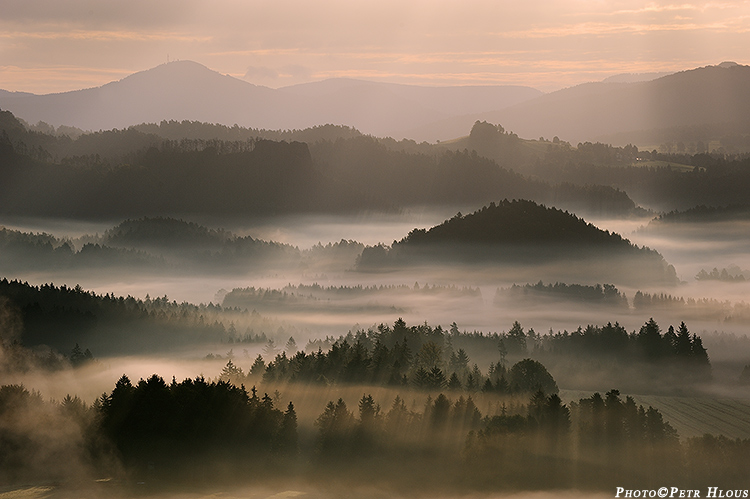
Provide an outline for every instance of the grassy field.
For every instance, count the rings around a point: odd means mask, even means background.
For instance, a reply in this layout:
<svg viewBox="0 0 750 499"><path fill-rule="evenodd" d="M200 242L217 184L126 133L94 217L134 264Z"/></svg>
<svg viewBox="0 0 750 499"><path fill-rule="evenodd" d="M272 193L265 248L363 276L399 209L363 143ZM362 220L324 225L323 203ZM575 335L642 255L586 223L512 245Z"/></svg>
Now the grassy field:
<svg viewBox="0 0 750 499"><path fill-rule="evenodd" d="M672 170L685 172L694 170L694 167L690 165L679 164L679 163L656 160L648 160L646 161L638 161L631 166L640 167L652 167L650 168L666 167L668 166L672 168Z"/></svg>

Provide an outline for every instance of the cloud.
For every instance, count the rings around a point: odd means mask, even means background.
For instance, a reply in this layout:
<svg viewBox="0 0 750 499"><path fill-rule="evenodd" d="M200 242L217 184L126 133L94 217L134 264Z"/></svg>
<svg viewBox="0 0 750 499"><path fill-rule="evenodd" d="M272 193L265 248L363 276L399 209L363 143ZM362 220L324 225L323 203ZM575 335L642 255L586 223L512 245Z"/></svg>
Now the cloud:
<svg viewBox="0 0 750 499"><path fill-rule="evenodd" d="M162 0L155 2L148 0L130 0L126 2L91 0L2 0L2 22L36 27L43 26L49 28L53 26L82 27L97 29L116 26L121 27L151 28L159 26L180 24L190 17L192 10L190 3L177 0Z"/></svg>
<svg viewBox="0 0 750 499"><path fill-rule="evenodd" d="M561 86L604 77L643 64L653 71L683 69L730 59L745 63L750 39L750 2L716 2L653 0L572 0L565 2L490 0L468 0L460 3L447 0L383 0L375 2L280 0L272 1L218 0L209 3L196 0L133 0L126 2L91 0L0 0L0 61L18 70L0 72L0 88L34 91L54 89L54 80L64 72L40 76L42 68L76 67L93 76L97 71L129 73L153 67L170 57L197 61L218 71L265 84L287 84L344 74L365 75L401 83L456 84L513 82L545 87L559 77ZM619 70L597 71L601 60L624 66ZM70 74L61 80L57 90L69 90ZM587 73L575 79L574 73L583 67ZM92 84L106 84L110 79L104 76ZM23 71L28 71L27 83L23 83Z"/></svg>
<svg viewBox="0 0 750 499"><path fill-rule="evenodd" d="M291 64L293 65L286 65L281 68L281 75L297 79L309 79L312 75L312 70L306 66Z"/></svg>
<svg viewBox="0 0 750 499"><path fill-rule="evenodd" d="M308 67L297 64L289 64L277 68L265 66L249 66L244 74L243 78L251 82L256 82L260 81L267 82L280 82L278 83L298 82L310 80L313 75L312 70Z"/></svg>
<svg viewBox="0 0 750 499"><path fill-rule="evenodd" d="M274 69L269 67L265 67L249 66L246 71L244 75L244 79L251 81L262 80L274 80L278 79L279 75L278 71Z"/></svg>
<svg viewBox="0 0 750 499"><path fill-rule="evenodd" d="M10 31L0 32L0 38L11 39L18 42L24 39L43 40L58 40L91 41L95 42L110 41L124 42L133 41L147 42L160 41L193 42L209 41L211 37L193 35L188 33L166 32L153 32L118 30L58 30L26 32L22 31Z"/></svg>

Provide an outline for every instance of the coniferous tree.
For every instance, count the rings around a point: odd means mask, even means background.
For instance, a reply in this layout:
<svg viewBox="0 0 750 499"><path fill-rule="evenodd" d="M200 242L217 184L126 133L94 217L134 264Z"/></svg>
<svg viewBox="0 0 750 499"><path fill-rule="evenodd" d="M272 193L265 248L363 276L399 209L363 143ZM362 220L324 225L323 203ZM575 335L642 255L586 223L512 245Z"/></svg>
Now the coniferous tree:
<svg viewBox="0 0 750 499"><path fill-rule="evenodd" d="M453 372L450 377L447 386L448 389L452 391L459 391L462 389L462 385L460 380L457 375L456 372Z"/></svg>
<svg viewBox="0 0 750 499"><path fill-rule="evenodd" d="M290 401L283 417L279 435L279 446L281 451L286 454L295 455L298 453L297 415L293 403Z"/></svg>
<svg viewBox="0 0 750 499"><path fill-rule="evenodd" d="M662 357L664 352L664 345L659 326L657 324L652 317L645 325L640 328L637 337L638 343L647 360L656 360Z"/></svg>
<svg viewBox="0 0 750 499"><path fill-rule="evenodd" d="M265 371L266 366L263 358L261 354L258 354L250 369L250 374L254 376L258 376L258 375L262 376Z"/></svg>
<svg viewBox="0 0 750 499"><path fill-rule="evenodd" d="M350 449L351 439L355 421L353 414L349 411L343 399L339 398L336 404L332 401L327 404L325 410L317 419L315 423L319 430L318 447L321 453L325 455L347 454Z"/></svg>
<svg viewBox="0 0 750 499"><path fill-rule="evenodd" d="M683 359L689 357L692 353L692 344L690 334L687 327L684 322L681 322L678 331L675 341L675 354L679 357Z"/></svg>

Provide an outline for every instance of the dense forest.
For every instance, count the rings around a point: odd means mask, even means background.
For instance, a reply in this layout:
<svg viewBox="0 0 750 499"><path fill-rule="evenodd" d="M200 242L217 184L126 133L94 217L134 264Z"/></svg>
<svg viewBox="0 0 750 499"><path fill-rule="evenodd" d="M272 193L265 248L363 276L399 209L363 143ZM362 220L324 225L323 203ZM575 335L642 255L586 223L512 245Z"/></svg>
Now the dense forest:
<svg viewBox="0 0 750 499"><path fill-rule="evenodd" d="M629 332L618 323L601 326L589 325L571 332L562 331L540 334L532 329L526 330L517 322L505 333L461 332L454 322L448 330L423 324L408 326L401 318L391 327L384 324L338 337L310 341L300 350L291 336L283 348L270 341L246 371L230 359L219 378L239 384L292 382L331 385L364 384L375 386L407 387L430 391L442 390L508 394L529 393L541 388L547 393L558 393L557 382L544 365L552 365L571 387L575 382L575 375L595 372L607 379L618 379L624 371L632 377L620 382L629 387L636 387L644 393L669 393L675 390L688 391L698 383L711 381L712 372L707 351L699 335L691 334L683 321L676 330L672 325L664 332L652 318L637 331ZM491 359L484 371L471 357L481 358L483 363ZM669 380L669 383L642 383L648 378Z"/></svg>
<svg viewBox="0 0 750 499"><path fill-rule="evenodd" d="M567 160L555 156L553 147L549 158L536 165L534 173L554 182L564 181L579 185L594 184L607 186L625 191L635 202L659 210L688 210L700 205L715 207L747 204L742 190L750 178L750 155L735 155L720 153L670 154L638 152L638 160L629 165L619 166L600 160L585 161ZM601 145L604 150L613 147Z"/></svg>
<svg viewBox="0 0 750 499"><path fill-rule="evenodd" d="M32 233L0 227L0 272L8 273L20 270L45 270L80 269L121 272L137 270L163 274L224 273L251 272L258 269L293 268L303 265L314 267L338 266L343 268L352 267L364 247L360 242L343 240L335 243L319 244L302 250L294 246L247 236L239 236L227 230L209 228L195 223L168 217L145 217L124 221L101 234L85 234L74 238L53 236L47 233Z"/></svg>
<svg viewBox="0 0 750 499"><path fill-rule="evenodd" d="M713 206L699 205L682 211L674 210L660 215L649 222L649 228L653 225L680 223L703 223L726 222L750 219L750 206L745 204L731 204L723 206Z"/></svg>
<svg viewBox="0 0 750 499"><path fill-rule="evenodd" d="M401 302L417 297L423 297L456 300L469 300L481 303L481 293L479 288L422 284L416 283L412 286L403 285L343 286L322 286L318 284L306 285L288 285L280 289L260 288L250 287L233 289L225 294L222 301L222 306L251 309L262 311L281 310L287 307L294 307L295 311L319 310L324 309L338 311L360 311L365 310L390 313L399 312Z"/></svg>
<svg viewBox="0 0 750 499"><path fill-rule="evenodd" d="M549 140L540 137L538 141L524 140L496 125L484 122L476 122L469 137L455 143L459 147L465 147L520 173L555 183L565 182L580 186L594 185L605 186L622 191L639 204L662 210L688 210L700 205L719 208L728 205L746 205L742 186L747 185L750 172L750 155L733 152L728 137L726 145L709 151L706 144L697 139L697 147L690 153L686 148L666 147L662 152L641 150L631 145L620 147L601 143L583 142L574 146L556 138Z"/></svg>
<svg viewBox="0 0 750 499"><path fill-rule="evenodd" d="M415 229L388 248L382 244L367 247L358 241L342 240L336 243L318 244L306 249L246 236L239 236L223 229L214 229L188 221L167 217L146 217L126 220L99 235L84 235L73 238L59 238L46 233L29 233L0 227L0 271L82 269L103 272L125 272L135 270L166 274L237 274L248 275L273 269L305 269L323 271L330 269L376 272L431 263L450 262L466 265L480 262L497 266L567 261L599 261L599 268L589 268L590 275L579 279L603 278L615 282L641 286L651 283L674 284L678 282L674 268L657 251L633 245L618 234L599 229L572 214L524 200L504 200L484 207L469 215L459 214L429 229ZM541 274L544 279L570 278ZM386 306L400 307L399 303L390 303Z"/></svg>
<svg viewBox="0 0 750 499"><path fill-rule="evenodd" d="M466 138L432 145L365 136L351 128L326 125L305 130L269 131L192 122L165 122L96 133L52 135L48 126L27 127L5 110L0 116L3 179L13 179L15 192L5 192L2 212L90 217L95 212L100 216L133 217L201 212L217 215L269 213L268 201L274 214L304 211L337 212L366 209L389 210L424 204L478 205L504 198L522 198L587 214L628 216L639 212L635 202L666 210L686 210L701 204L712 207L745 204L742 187L748 182L748 157L723 151L671 152L640 151L634 146L619 147L587 142L574 146L558 139L525 140L497 125L477 121ZM30 196L31 185L39 186L44 196ZM292 180L287 185L280 180L284 174ZM389 197L377 196L374 192L389 192ZM219 200L214 196L218 191L226 194Z"/></svg>
<svg viewBox="0 0 750 499"><path fill-rule="evenodd" d="M99 217L137 217L169 214L254 215L309 212L337 212L369 209L392 210L405 206L447 204L453 205L482 204L505 197L528 198L541 202L592 213L628 215L636 206L624 192L604 186L580 186L564 182L555 185L536 179L526 178L468 150L422 147L348 133L338 134L314 133L289 135L309 142L268 140L264 134L239 140L193 139L169 140L133 129L80 135L74 142L79 148L58 147L59 143L73 140L27 130L7 111L2 116L2 176L7 186L12 178L14 189L4 193L0 211L7 213L88 218L93 212ZM186 123L184 127L201 128L205 125ZM220 137L228 137L220 127L215 130ZM389 196L379 196L378 192L390 192Z"/></svg>
<svg viewBox="0 0 750 499"><path fill-rule="evenodd" d="M524 200L503 201L492 203L468 215L458 214L441 224L428 229L415 229L388 248L382 245L365 247L358 261L359 270L373 270L432 261L484 262L538 263L548 261L567 261L600 259L611 261L609 278L615 274L617 265L630 268L631 277L639 273L642 278L663 283L677 283L675 268L668 264L658 252L650 249L637 247L617 234L599 229L572 214ZM620 257L619 264L613 263Z"/></svg>
<svg viewBox="0 0 750 499"><path fill-rule="evenodd" d="M117 480L96 485L104 490L117 484L152 492L176 482L193 490L219 480L226 485L246 483L250 475L255 483L302 479L325 485L334 475L339 483L386 486L393 490L409 491L417 480L423 493L459 489L465 491L578 488L607 490L633 481L646 488L677 480L684 487L706 487L720 479L723 487L743 486L748 470L744 456L750 442L709 435L682 440L657 409L644 407L614 389L565 404L558 395L539 391L528 397L498 398L497 412L482 414L471 396L428 396L421 409L409 409L401 395L381 402L365 392L353 412L342 398L319 407L315 420L299 419L294 400L281 409L272 397L225 382L210 382L201 377L168 382L155 374L134 384L124 374L111 390L90 404L70 395L59 402L49 401L19 385L0 386L0 414L7 423L0 428L0 438L9 444L1 459L0 478L4 481L83 479L104 474ZM43 432L32 429L22 421L45 421ZM380 402L391 404L387 410L381 409Z"/></svg>
<svg viewBox="0 0 750 499"><path fill-rule="evenodd" d="M676 386L686 389L711 378L710 362L700 337L690 333L683 321L676 330L671 326L664 332L652 318L637 331L629 332L617 323L600 326L589 325L572 332L562 331L540 334L515 322L506 333L462 332L454 322L448 330L424 324L409 326L400 318L393 324L354 330L343 336L312 340L301 350L294 340L295 329L246 309L172 302L165 297L145 300L94 294L79 287L36 285L2 279L0 285L3 309L13 327L4 327L2 346L7 354L3 368L24 371L39 367L61 369L62 353L73 352L68 358L77 364L84 349L98 356L113 352L158 352L175 346L224 344L228 347L253 344L264 347L252 366L229 365L224 377L241 383L301 381L321 384L364 383L376 385L509 393L532 391L540 384L549 394L558 391L553 377L544 366L554 366L553 374L572 371L562 366L574 365L573 373L598 372L614 377L625 369L641 374L620 382L626 389L630 383L647 391L670 391ZM665 376L677 380L664 386L639 387L640 377L646 373L652 377ZM566 382L575 387L576 379L566 378ZM284 348L275 344L287 340ZM479 363L490 366L480 370Z"/></svg>
<svg viewBox="0 0 750 499"><path fill-rule="evenodd" d="M267 340L265 332L278 332L280 324L251 311L231 309L223 309L220 305L179 303L166 297L139 299L108 294L100 295L83 289L79 286L72 287L49 284L34 286L27 283L3 278L0 282L0 295L3 314L12 318L13 328L3 328L4 341L10 343L17 341L28 347L46 346L60 352L68 352L77 344L99 355L110 353L157 351L173 348L175 344L183 345L237 341L254 342ZM246 329L238 331L234 322L246 324Z"/></svg>
<svg viewBox="0 0 750 499"><path fill-rule="evenodd" d="M499 307L506 297L528 303L538 303L545 300L558 300L582 303L589 305L601 305L616 308L625 309L629 307L627 297L612 284L599 284L593 285L569 284L557 282L553 284L545 284L541 280L535 284L514 285L506 289L497 288L494 301Z"/></svg>

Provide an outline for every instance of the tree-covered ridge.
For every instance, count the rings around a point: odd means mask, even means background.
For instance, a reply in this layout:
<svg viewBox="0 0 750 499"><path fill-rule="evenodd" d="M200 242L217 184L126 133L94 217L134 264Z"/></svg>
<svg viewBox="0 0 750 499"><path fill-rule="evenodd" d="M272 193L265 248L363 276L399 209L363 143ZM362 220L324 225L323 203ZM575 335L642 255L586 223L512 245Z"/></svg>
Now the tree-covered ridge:
<svg viewBox="0 0 750 499"><path fill-rule="evenodd" d="M268 265L273 263L284 264L296 264L302 259L302 253L299 249L287 244L261 240L248 236L239 236L223 229L213 229L192 222L166 217L144 217L136 220L126 220L106 232L101 240L109 246L143 250L157 255L167 261L173 262L175 257L179 257L181 263L187 263L195 267L209 267L214 270L220 270L222 266L234 267L252 263Z"/></svg>
<svg viewBox="0 0 750 499"><path fill-rule="evenodd" d="M231 233L222 229L211 229L195 223L167 217L144 217L136 220L130 219L122 222L104 233L103 239L108 243L113 245L128 246L153 245L163 246L172 245L187 245L193 247L216 246L234 237Z"/></svg>
<svg viewBox="0 0 750 499"><path fill-rule="evenodd" d="M217 342L265 341L264 331L277 331L279 325L252 312L227 309L210 303L197 305L170 301L167 297L139 299L130 296L118 297L110 293L100 295L77 286L46 284L35 286L21 281L2 278L0 282L0 296L2 307L18 321L16 339L25 346L47 345L61 352L68 352L77 343L99 353L114 351L121 353L172 348L177 340L182 344ZM244 331L236 329L235 323L248 324Z"/></svg>
<svg viewBox="0 0 750 499"><path fill-rule="evenodd" d="M498 306L505 306L507 299L519 300L530 305L538 304L540 300L560 301L592 305L596 304L610 306L627 311L632 304L631 312L639 314L661 311L671 311L686 320L711 320L723 322L734 322L743 323L750 320L750 305L744 301L734 302L712 298L687 298L662 292L653 293L637 290L630 299L613 285L609 284L586 285L561 283L547 284L540 281L535 284L513 285L508 288L497 288L493 302ZM746 280L740 268L736 266L719 270L715 268L709 273L702 269L695 277L696 281L713 280L734 283L742 283Z"/></svg>
<svg viewBox="0 0 750 499"><path fill-rule="evenodd" d="M687 487L705 487L720 478L725 487L742 486L749 472L744 457L750 441L707 435L682 441L657 408L640 406L629 395L623 399L617 389L594 394L566 404L559 396L538 391L529 397L501 397L483 413L472 396L440 393L416 407L399 394L390 400L379 400L365 392L351 410L342 397L327 403L314 401L313 415L298 419L297 403L290 401L284 411L273 398L224 382L210 382L201 377L169 382L155 374L134 384L123 374L114 387L91 404L69 395L59 402L49 401L19 385L0 386L0 439L8 445L0 457L0 479L9 483L23 483L30 478L67 482L72 473L79 477L113 476L121 484L138 483L141 491L155 484L179 483L193 488L218 472L224 482L263 484L264 480L337 479L346 483L385 486L390 490L410 490L417 479L423 492L447 490L482 491L577 488L611 490L625 479L646 487L663 485L664 480L678 480Z"/></svg>
<svg viewBox="0 0 750 499"><path fill-rule="evenodd" d="M514 133L505 129L502 125L497 125L483 121L475 121L469 136L442 145L449 148L475 150L479 155L494 160L500 165L518 172L527 174L539 167L540 163L553 162L559 167L578 164L595 164L605 166L627 166L636 161L640 153L637 147L631 145L620 147L599 143L583 142L574 147L556 136L548 139L541 137L533 140L520 138Z"/></svg>
<svg viewBox="0 0 750 499"><path fill-rule="evenodd" d="M511 393L527 393L542 389L549 393L555 393L559 390L553 378L542 364L532 359L524 359L507 368L504 353L497 351L498 362L492 362L485 375L475 362L472 366L468 353L462 348L454 349L454 344L467 341L467 335L460 333L454 323L448 333L439 326L433 328L426 323L409 327L399 318L392 328L384 324L366 331L361 330L336 339L310 340L304 350L299 350L292 336L284 348L278 348L270 341L264 350L264 356L259 354L247 372L230 360L221 373L220 379L238 384L249 384L262 379L264 383L301 382L328 385L364 384L378 386L407 386L422 390L437 391L444 389L455 391ZM493 335L497 347L499 336Z"/></svg>
<svg viewBox="0 0 750 499"><path fill-rule="evenodd" d="M611 247L621 249L634 249L633 245L617 234L601 230L572 214L538 204L532 201L515 199L510 201L506 199L497 203L493 202L469 215L458 214L445 222L429 229L415 229L394 246L450 243L473 244L547 244L551 243L560 245L573 244L580 246Z"/></svg>
<svg viewBox="0 0 750 499"><path fill-rule="evenodd" d="M79 240L80 247L76 250L76 242L69 239L63 239L44 233L29 233L0 227L0 270L21 269L84 268L110 267L115 268L127 266L153 269L159 267L164 267L166 262L162 258L134 249L109 247L93 240Z"/></svg>
<svg viewBox="0 0 750 499"><path fill-rule="evenodd" d="M37 161L23 161L23 155L9 157L0 172L3 182L1 212L27 215L68 216L84 218L140 217L148 214L189 213L224 215L284 213L304 211L334 211L353 206L354 195L323 178L315 169L306 144L265 141L256 141L250 149L224 152L215 146L200 150L182 149L179 144L166 143L133 154L129 163L118 163L112 166L100 163L60 164Z"/></svg>
<svg viewBox="0 0 750 499"><path fill-rule="evenodd" d="M43 122L31 125L16 117L10 111L0 111L0 130L5 130L10 144L18 151L43 161L63 162L69 164L107 164L113 166L119 163L127 163L134 153L169 142L183 149L201 150L210 147L234 151L250 149L255 142L261 140L314 143L319 141L360 136L360 132L351 127L327 124L299 130L267 130L185 120L181 121L164 120L159 123L144 123L122 129L102 130L91 132L67 126L55 127Z"/></svg>
<svg viewBox="0 0 750 499"><path fill-rule="evenodd" d="M374 352L367 352L359 342L351 346L345 341L340 344L336 342L329 351L312 353L299 352L288 358L285 351L278 355L264 368L263 383L290 382L308 382L324 384L356 384L402 386L411 386L417 389L431 391L443 390L498 393L507 395L529 393L539 389L555 394L559 389L553 378L542 364L531 359L524 359L507 369L500 363L492 365L486 376L475 364L470 370L466 353L460 349L448 363L435 359L437 347L432 343L425 343L414 356L407 345L396 344L391 350L381 344L376 345ZM242 379L241 372L235 372L228 364L221 376L236 381ZM255 364L262 362L260 355Z"/></svg>
<svg viewBox="0 0 750 499"><path fill-rule="evenodd" d="M185 120L181 121L169 120L164 120L159 123L144 123L130 128L146 134L152 134L168 140L179 140L184 139L199 140L242 141L260 139L282 141L296 141L310 144L325 140L336 140L340 138L350 138L363 135L357 129L348 126L328 124L315 126L297 130L270 130L249 128L236 125L230 126L219 124Z"/></svg>
<svg viewBox="0 0 750 499"><path fill-rule="evenodd" d="M635 362L646 362L666 368L675 367L690 370L697 379L710 378L711 369L707 352L699 335L690 332L683 321L676 330L671 324L664 333L652 317L636 332L629 333L618 323L601 326L590 325L572 332L539 335L528 333L527 338L530 347L543 355L569 355L584 358L589 357L604 358L622 365Z"/></svg>
<svg viewBox="0 0 750 499"><path fill-rule="evenodd" d="M44 233L29 233L0 227L0 271L10 272L19 269L55 270L71 268L103 269L107 268L131 270L135 267L152 271L180 273L188 272L235 272L239 269L250 271L272 267L294 267L303 262L307 265L331 265L337 262L342 266L352 265L365 245L354 241L342 241L301 250L291 245L244 236L239 236L223 229L215 229L184 220L167 217L145 217L124 221L100 235L87 234L76 238L60 238Z"/></svg>
<svg viewBox="0 0 750 499"><path fill-rule="evenodd" d="M188 122L142 125L140 129L114 130L82 135L76 140L29 130L7 111L1 116L0 153L6 168L17 169L16 180L28 179L51 192L70 189L70 197L87 193L81 186L107 184L100 171L114 172L133 197L148 201L155 195L173 195L169 182L145 192L141 184L153 181L156 176L148 159L158 158L162 162L182 161L187 164L207 150L222 158L211 165L214 176L223 177L227 169L218 165L234 163L233 155L249 159L257 143L282 140L307 142L315 171L323 177L315 188L322 194L306 203L317 210L386 209L412 204L461 203L483 204L503 197L532 199L536 202L589 213L627 214L634 212L635 202L664 210L686 210L702 204L707 206L746 205L745 188L748 184L748 156L731 153L730 148L692 154L640 151L633 146L617 147L606 144L585 142L573 146L556 139L522 140L500 126L479 122L465 140L433 145L360 136L359 132L323 126L304 131L264 132ZM40 213L64 210L64 215L83 217L83 213L61 194L54 204L41 200L8 197L2 207L5 212L22 203ZM124 199L115 204L111 196L98 198L113 216L124 218L180 212L184 204L172 203L171 209L138 210ZM277 184L278 190L273 192L278 212L295 211L303 202ZM228 203L243 213L254 210L247 201ZM374 192L390 192L390 200L368 194ZM218 215L220 202L204 202ZM87 169L89 174L76 176L70 170ZM79 204L98 206L86 197ZM269 193L251 191L253 198ZM276 165L290 158L278 156ZM45 164L58 166L54 169L40 168Z"/></svg>
<svg viewBox="0 0 750 499"><path fill-rule="evenodd" d="M540 205L528 200L504 200L484 207L468 215L458 214L442 223L429 229L414 229L407 236L388 247L381 245L365 248L357 263L360 270L375 270L401 265L418 265L432 260L468 263L485 262L506 263L536 263L555 260L578 261L586 260L591 270L595 262L600 265L597 270L601 278L635 282L649 281L674 284L678 282L675 270L657 251L644 247L637 247L617 234L602 230L570 213Z"/></svg>
<svg viewBox="0 0 750 499"><path fill-rule="evenodd" d="M745 282L746 279L742 270L736 266L730 266L730 269L722 268L720 272L715 266L709 273L704 269L702 269L696 274L695 279L701 281L710 281L733 282Z"/></svg>
<svg viewBox="0 0 750 499"><path fill-rule="evenodd" d="M641 205L664 211L689 210L700 205L719 207L730 205L747 205L746 188L750 183L750 155L742 155L722 153L676 154L666 154L646 151L637 153L640 160L629 166L611 166L597 162L566 162L553 155L534 166L529 173L541 176L551 182L568 182L578 185L597 184L623 190Z"/></svg>
<svg viewBox="0 0 750 499"><path fill-rule="evenodd" d="M15 375L19 373L27 373L37 371L45 371L50 372L66 370L92 364L97 361L89 348L82 349L77 343L68 353L57 352L53 349L45 350L38 348L28 348L21 344L14 336L17 331L6 331L0 333L0 374L8 374Z"/></svg>
<svg viewBox="0 0 750 499"><path fill-rule="evenodd" d="M311 152L319 169L326 175L366 191L387 192L402 205L483 204L502 198L523 198L576 210L623 215L632 213L636 205L624 192L605 186L581 186L563 182L553 184L534 178L527 178L508 167L498 165L496 161L480 156L473 149L447 150L437 146L432 152L413 152L409 150L395 150L375 138L365 136L334 142L324 141L311 146Z"/></svg>
<svg viewBox="0 0 750 499"><path fill-rule="evenodd" d="M611 366L645 363L666 371L692 367L696 380L711 376L708 358L699 336L688 333L683 322L676 331L671 326L664 333L652 319L639 331L629 332L617 323L604 326L590 325L572 332L562 331L539 334L516 323L505 333L461 332L455 323L447 330L425 324L408 326L399 319L392 326L382 325L342 336L310 341L301 354L295 345L288 345L283 353L273 345L265 350L260 365L251 369L253 375L261 376L268 371L268 380L303 379L318 382L345 382L349 378L375 384L405 384L424 387L452 387L473 390L495 389L513 392L512 365L528 357L545 363L574 357L584 372L590 359L607 358ZM294 334L294 328L279 329L280 325L248 310L214 305L178 303L165 297L140 299L95 294L76 287L46 285L34 286L19 281L0 279L0 292L4 309L17 319L16 338L25 346L47 345L61 352L70 352L76 344L102 355L110 351L126 352L170 348L178 338L182 344L265 342L282 334ZM487 373L472 365L469 358L486 357L491 351L497 355Z"/></svg>
<svg viewBox="0 0 750 499"><path fill-rule="evenodd" d="M295 311L325 308L329 310L375 310L391 312L398 311L402 305L402 300L417 296L437 298L481 300L481 293L479 288L422 284L416 283L412 286L403 285L343 286L322 286L316 283L309 285L288 285L280 289L246 287L248 288L235 288L223 296L222 306L261 310L269 309L279 309L293 306Z"/></svg>
<svg viewBox="0 0 750 499"><path fill-rule="evenodd" d="M288 142L254 137L240 140L206 139L180 137L168 140L132 129L85 134L74 140L28 131L12 119L5 126L10 131L3 142L6 181L12 178L15 190L4 192L0 212L81 217L139 217L145 215L201 213L215 215L254 215L302 212L337 212L367 209L388 210L412 205L481 204L503 197L526 198L571 209L619 215L631 213L635 205L625 192L605 186L580 186L563 182L557 185L524 177L468 150L455 152L436 146L365 137L355 133L328 133L322 128ZM175 127L191 136L203 135L187 131L199 125L189 123ZM387 198L377 192L390 192Z"/></svg>
<svg viewBox="0 0 750 499"><path fill-rule="evenodd" d="M734 302L712 298L686 298L666 293L653 293L643 292L639 290L635 294L632 301L633 307L636 311L650 312L659 311L671 311L679 314L684 317L699 320L709 319L724 322L747 323L750 319L750 304L744 301Z"/></svg>
<svg viewBox="0 0 750 499"><path fill-rule="evenodd" d="M618 323L601 326L589 325L573 331L539 334L532 329L526 330L517 322L505 333L460 332L454 322L449 330L424 324L409 326L399 318L392 327L383 325L336 338L328 337L322 340L310 340L302 352L292 337L282 349L270 342L246 372L230 360L220 375L221 379L239 384L252 384L262 379L265 383L302 382L326 385L342 385L361 383L374 386L405 386L428 391L443 390L508 394L533 392L540 388L547 393L557 393L557 383L544 365L562 366L559 371L570 370L570 363L579 373L606 372L613 375L626 368L642 375L647 372L651 380L659 378L670 379L681 389L690 389L693 384L711 380L711 366L700 336L690 332L683 321L677 330L671 326L664 333L652 318L637 331L629 332ZM470 360L472 356L493 359L485 372ZM650 391L668 391L675 387L655 384ZM631 380L636 387L641 380Z"/></svg>
<svg viewBox="0 0 750 499"><path fill-rule="evenodd" d="M540 281L535 284L513 285L509 288L497 289L494 300L496 304L500 304L505 297L528 300L532 302L544 298L591 304L598 304L623 308L628 308L628 298L612 284L599 284L593 285L569 284L557 282L553 284L545 284Z"/></svg>
<svg viewBox="0 0 750 499"><path fill-rule="evenodd" d="M711 206L701 205L681 211L675 210L660 215L649 222L649 226L655 226L666 223L709 223L727 221L746 220L750 219L750 205L744 204L732 204L724 206Z"/></svg>
<svg viewBox="0 0 750 499"><path fill-rule="evenodd" d="M504 166L506 158L513 158L509 167L520 173L546 179L553 183L570 183L579 186L595 185L623 191L640 204L663 210L691 210L698 205L717 207L720 212L702 215L723 217L730 216L746 217L746 186L750 183L748 163L750 155L737 151L747 148L738 142L747 142L747 137L740 138L732 127L727 127L721 141L706 138L711 132L705 129L692 128L690 143L684 143L680 140L668 140L657 150L640 150L632 145L621 147L603 143L581 142L574 146L556 138L550 140L540 137L538 141L515 139L499 125L477 122L472 130L472 136L454 144L458 147L468 147ZM737 211L730 215L734 208L723 214L727 204L737 205ZM679 133L684 133L689 128L682 128ZM700 210L692 215L700 216Z"/></svg>

